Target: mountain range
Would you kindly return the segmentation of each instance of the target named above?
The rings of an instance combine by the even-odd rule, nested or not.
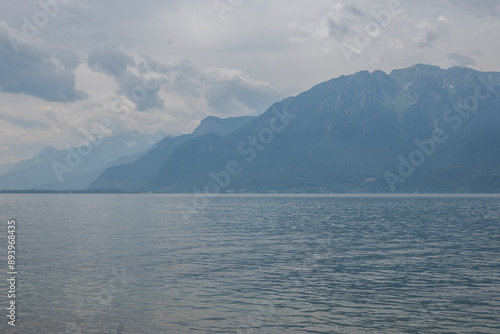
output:
[[[87,144],[76,147],[69,147],[65,149],[56,149],[49,145],[34,157],[17,163],[0,176],[0,189],[7,190],[84,190],[103,172],[109,167],[136,160],[155,144],[164,135],[145,135],[138,132],[128,132],[105,138],[99,136],[91,137],[92,141],[87,140]]]
[[[170,157],[175,150],[184,144],[200,136],[204,136],[210,134],[220,137],[226,136],[254,119],[256,117],[246,116],[222,119],[215,117],[208,117],[204,119],[192,134],[188,134],[175,137],[168,137],[157,143],[153,149],[142,157],[134,162],[113,167],[107,169],[90,185],[89,190],[98,191],[105,191],[107,190],[128,192],[143,189],[151,180],[162,166]]]
[[[138,155],[105,167],[102,163],[99,171],[85,179],[89,191],[163,192],[198,192],[205,193],[230,192],[273,192],[300,193],[305,192],[336,193],[441,192],[447,193],[480,192],[500,192],[500,72],[480,72],[469,68],[455,67],[444,69],[434,66],[418,64],[408,68],[395,70],[388,74],[381,71],[364,71],[326,81],[298,95],[275,103],[259,117],[240,117],[225,119],[207,117],[192,134],[165,138],[146,151],[134,152]],[[2,178],[5,174],[0,177],[0,188],[6,189]],[[19,170],[18,165],[7,173]]]

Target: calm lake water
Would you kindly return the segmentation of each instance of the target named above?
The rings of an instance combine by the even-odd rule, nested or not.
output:
[[[1,267],[0,302],[1,314],[0,333],[402,333],[500,333],[500,197],[423,197],[219,196],[193,207],[193,197],[173,195],[0,195],[1,240],[0,252],[5,260]],[[7,299],[7,221],[10,217],[17,219],[18,280],[17,285],[18,325],[15,330],[8,328],[6,315]]]

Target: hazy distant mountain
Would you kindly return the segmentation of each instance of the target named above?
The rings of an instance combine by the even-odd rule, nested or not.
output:
[[[177,147],[148,183],[138,190],[173,192],[212,191],[217,187],[219,191],[348,192],[500,192],[500,85],[500,74],[479,72],[471,69],[455,67],[445,70],[432,66],[418,64],[406,69],[396,70],[389,74],[379,71],[371,73],[365,71],[324,82],[297,96],[286,99],[273,105],[263,114],[248,124],[230,134],[222,136],[209,133],[187,141]]]
[[[9,163],[5,164],[0,164],[0,175],[10,170],[11,168],[15,166],[15,164],[13,163]]]
[[[113,161],[117,164],[134,161],[139,157],[134,154],[150,149],[159,137],[147,135],[136,132],[130,132],[97,140],[87,146],[69,148],[64,150],[58,150],[51,146],[47,147],[34,157],[20,162],[0,176],[0,190],[31,190],[35,189],[52,190],[75,190],[86,189],[95,178],[107,167],[111,166]]]
[[[108,168],[121,165],[121,164],[132,163],[136,161],[140,158],[147,154],[150,150],[146,150],[130,155],[121,157],[111,162],[100,168],[86,172],[84,172],[71,176],[66,180],[62,182],[56,181],[47,183],[37,187],[33,190],[52,190],[61,191],[70,190],[74,191],[79,190],[86,190],[95,179],[100,175]]]
[[[192,139],[202,135],[210,133],[220,136],[227,135],[248,123],[256,117],[237,117],[222,119],[215,117],[208,117],[204,119],[192,134],[179,136],[173,138],[169,137],[162,140],[147,154],[133,163],[125,164],[107,169],[90,185],[89,190],[108,190],[131,191],[137,191],[150,182],[152,177],[157,173],[159,168],[165,163],[175,149]]]

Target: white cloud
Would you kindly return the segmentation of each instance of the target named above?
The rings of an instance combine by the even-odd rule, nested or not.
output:
[[[453,25],[453,24],[446,16],[442,15],[438,17],[437,21],[440,22],[451,25]]]

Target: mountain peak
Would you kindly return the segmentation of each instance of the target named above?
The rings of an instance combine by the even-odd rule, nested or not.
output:
[[[52,146],[46,146],[41,152],[36,155],[36,158],[41,158],[39,159],[45,160],[49,159],[58,151]]]
[[[445,71],[438,66],[423,64],[419,63],[410,67],[402,69],[393,70],[390,74],[390,76],[399,75],[407,75],[416,76],[420,74],[437,73]]]
[[[223,119],[213,116],[208,116],[202,120],[197,128],[193,131],[193,136],[197,137],[209,133],[213,133],[222,137],[230,133],[253,120],[256,117],[252,116],[232,117]]]

